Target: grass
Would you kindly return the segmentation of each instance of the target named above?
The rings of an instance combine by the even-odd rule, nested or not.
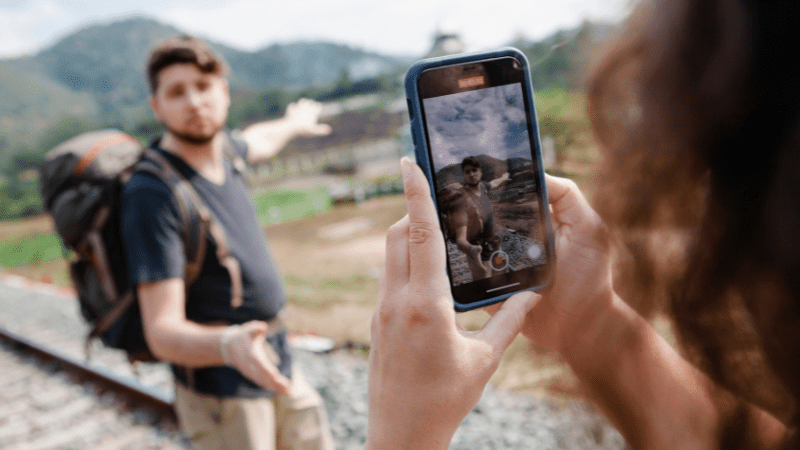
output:
[[[285,281],[288,297],[284,318],[288,328],[294,332],[315,333],[333,338],[340,342],[368,343],[370,339],[370,321],[379,290],[379,280],[375,277],[383,267],[383,241],[387,228],[406,214],[403,195],[372,198],[360,204],[349,204],[329,209],[322,213],[264,227],[270,246]],[[558,402],[573,399],[582,394],[580,386],[569,368],[556,353],[531,346],[525,338],[517,337],[503,356],[492,382],[496,387],[551,399]],[[51,280],[58,285],[68,285],[67,268],[63,258],[23,266],[5,267],[3,271],[39,280]],[[27,242],[36,230],[40,234],[48,229],[45,217],[33,221],[20,221],[13,227],[17,234],[13,236],[10,224],[0,224],[0,237],[6,240],[3,249],[8,248],[8,242]],[[458,314],[457,319],[465,329],[478,330],[488,319],[488,315],[480,310]],[[349,224],[354,225],[351,233],[330,238],[323,230]],[[668,327],[663,327],[662,334],[670,335]],[[363,227],[364,219],[368,219],[369,227]]]
[[[319,186],[306,191],[297,190],[283,191],[265,191],[254,195],[254,202],[262,225],[276,224],[293,220],[329,210],[332,206],[332,201],[326,186]]]
[[[383,241],[387,228],[406,214],[405,202],[402,195],[378,197],[359,203],[332,207],[326,188],[318,188],[308,192],[290,191],[268,191],[255,194],[254,201],[266,233],[270,247],[285,281],[288,297],[284,318],[289,329],[298,332],[309,332],[332,337],[340,342],[368,343],[370,338],[370,319],[378,297],[379,283],[377,276],[383,267],[385,246]],[[524,338],[518,337],[504,355],[492,381],[498,388],[514,390],[557,400],[574,398],[581,393],[579,385],[568,367],[557,354],[543,349],[533,348]],[[60,246],[51,233],[52,225],[44,216],[34,220],[0,223],[0,262],[4,266],[7,254],[30,262],[26,265],[6,266],[3,271],[68,285],[67,265],[60,257]],[[575,161],[567,153],[569,165],[562,168],[564,174],[576,178],[583,188],[591,191],[590,162]],[[479,329],[489,316],[480,310],[457,315],[459,322],[467,329]],[[339,233],[324,232],[335,228]],[[57,249],[55,256],[46,252]]]
[[[332,201],[326,187],[321,186],[305,191],[288,191],[280,190],[266,191],[254,194],[254,202],[262,225],[268,225],[291,221],[328,210],[332,207]],[[15,234],[9,231],[10,225],[5,232],[0,234],[0,267],[16,267],[32,265],[61,258],[63,254],[63,248],[57,233],[41,230],[41,225],[33,228],[40,228],[33,232],[28,232],[23,224]]]
[[[0,242],[0,266],[5,267],[15,267],[33,265],[37,264],[43,261],[53,260],[61,257],[63,249],[59,237],[54,233],[47,233],[20,237],[5,241]]]

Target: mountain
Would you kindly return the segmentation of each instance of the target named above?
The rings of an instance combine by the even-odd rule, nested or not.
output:
[[[501,160],[485,154],[474,155],[481,165],[482,173],[482,181],[489,182],[500,177],[507,172],[512,177],[521,171],[529,170],[532,163],[530,159],[516,157],[505,160]],[[436,171],[436,175],[437,184],[440,189],[452,183],[464,183],[463,172],[461,166],[461,161],[457,163],[448,165]]]
[[[35,55],[10,59],[0,59],[0,174],[18,152],[42,153],[51,142],[42,143],[46,136],[62,137],[60,130],[77,132],[102,126],[115,126],[144,136],[158,130],[146,102],[148,91],[144,70],[149,49],[164,38],[181,34],[181,30],[145,17],[133,17],[122,20],[92,25],[69,35]],[[243,122],[276,113],[296,92],[312,88],[321,93],[332,91],[351,92],[344,88],[362,81],[373,87],[382,83],[369,78],[388,73],[392,86],[412,61],[337,44],[322,42],[300,42],[272,45],[253,51],[245,51],[209,41],[231,66],[230,87],[236,104],[231,111],[231,118]],[[532,41],[520,38],[510,43],[525,52],[529,59],[535,90],[541,91],[553,86],[574,90],[581,88],[581,76],[606,37],[614,31],[613,27],[586,22],[578,28],[558,32],[540,41]]]
[[[522,36],[509,44],[520,49],[525,53],[529,60],[534,89],[540,91],[552,86],[556,86],[573,90],[582,90],[587,70],[597,57],[604,54],[603,50],[617,29],[614,25],[586,21],[578,27],[566,30],[561,30],[539,41],[530,41]]]
[[[148,18],[134,17],[119,21],[89,26],[65,37],[50,47],[32,56],[0,60],[0,123],[6,131],[23,130],[30,126],[36,127],[65,115],[74,115],[101,122],[129,126],[147,116],[146,100],[148,93],[144,70],[149,49],[162,39],[180,34],[181,30]],[[235,49],[209,40],[212,46],[226,59],[232,70],[231,90],[244,89],[260,92],[277,87],[302,88],[332,84],[345,73],[351,80],[397,71],[407,66],[405,60],[330,43],[303,42],[281,45],[277,44],[252,52]]]

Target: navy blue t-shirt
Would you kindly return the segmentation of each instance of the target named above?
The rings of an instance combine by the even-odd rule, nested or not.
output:
[[[241,307],[231,307],[231,286],[229,273],[216,259],[216,246],[209,235],[205,260],[197,280],[188,290],[186,302],[186,318],[197,323],[224,321],[238,324],[253,320],[270,320],[278,314],[286,300],[285,289],[274,259],[270,252],[248,189],[243,179],[229,159],[225,158],[225,183],[220,185],[210,181],[198,173],[179,157],[160,148],[157,140],[152,147],[161,153],[190,182],[225,233],[231,254],[240,262],[243,292]],[[122,230],[128,258],[130,278],[133,285],[183,277],[186,260],[183,237],[183,228],[179,206],[169,187],[154,175],[146,172],[136,172],[125,185],[122,195]],[[230,396],[245,397],[272,396],[274,392],[258,387],[230,366],[193,369],[194,389],[199,392],[224,397]],[[289,378],[291,361],[284,332],[267,338],[281,358],[279,370]],[[178,382],[187,384],[186,369],[173,364],[173,372]],[[246,145],[235,146],[242,157],[246,157]]]

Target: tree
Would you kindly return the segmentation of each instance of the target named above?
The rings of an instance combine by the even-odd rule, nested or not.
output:
[[[39,144],[42,158],[46,152],[63,142],[79,134],[96,129],[98,126],[95,122],[83,117],[71,116],[67,116],[59,119],[44,129],[40,135]]]

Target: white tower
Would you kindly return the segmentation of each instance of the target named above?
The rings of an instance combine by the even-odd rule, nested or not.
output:
[[[465,52],[466,47],[454,25],[447,21],[440,22],[434,35],[434,41],[432,47],[424,58],[428,58],[448,55]]]

